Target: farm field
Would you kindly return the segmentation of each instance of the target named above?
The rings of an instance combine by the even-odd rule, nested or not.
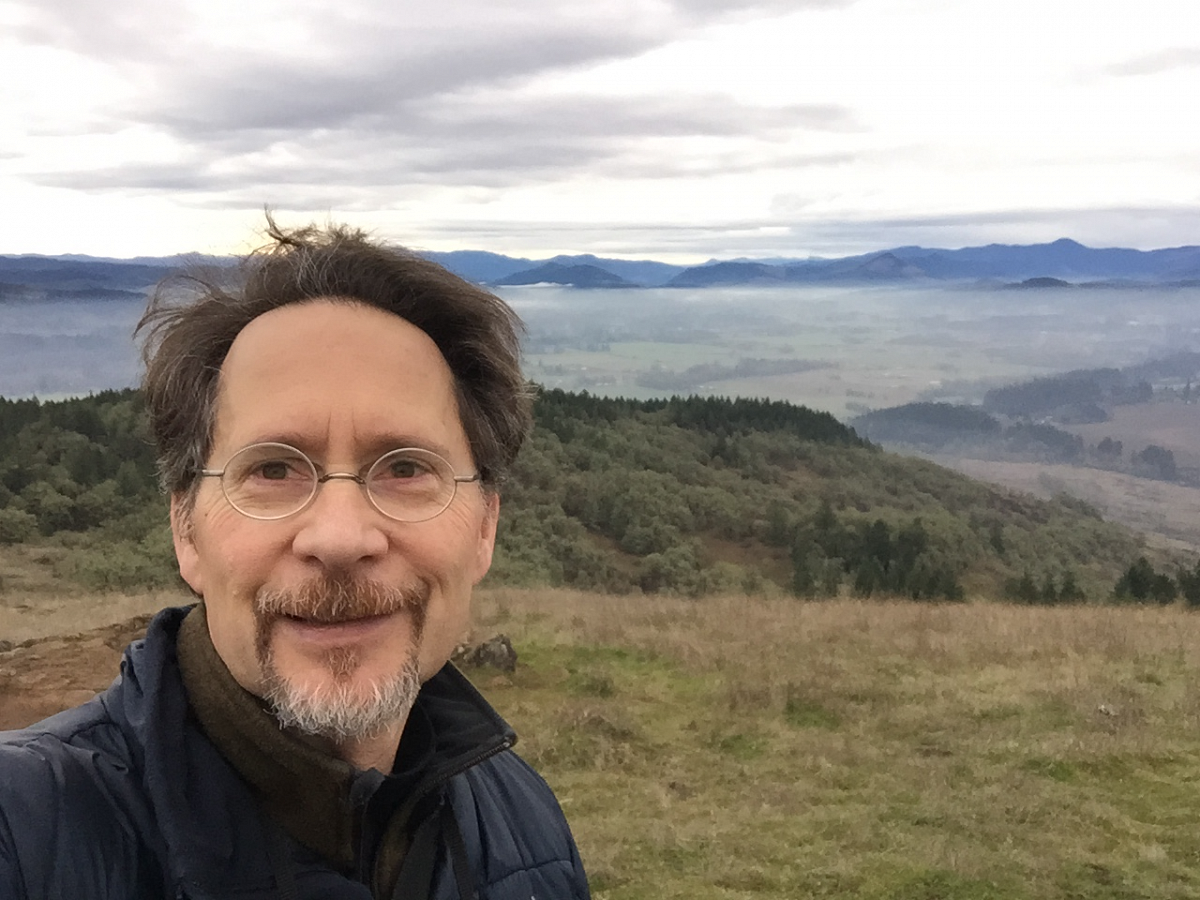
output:
[[[933,456],[933,461],[978,480],[992,483],[1047,499],[1063,492],[1091,504],[1108,520],[1125,525],[1144,535],[1149,545],[1194,553],[1200,548],[1200,489],[1093,468],[1056,464],[980,460],[945,456]]]
[[[1152,545],[1195,553],[1200,546],[1200,488],[1089,467],[1047,463],[986,460],[936,454],[930,457],[933,461],[971,477],[1045,498],[1064,492],[1092,505],[1109,520],[1118,522],[1144,534]],[[1126,458],[1153,443],[1171,451],[1181,470],[1200,469],[1200,405],[1169,402],[1114,406],[1109,422],[1059,426],[1083,438],[1086,446],[1094,446],[1106,438],[1122,442]]]
[[[784,374],[699,380],[676,392],[772,398],[797,403],[845,417],[863,410],[903,404],[931,392],[954,391],[956,383],[976,392],[980,383],[999,384],[1054,371],[1050,365],[1022,359],[1011,362],[987,352],[983,345],[957,338],[940,331],[922,335],[911,330],[921,322],[893,318],[903,310],[855,309],[852,301],[839,313],[824,303],[811,310],[802,322],[750,323],[688,335],[686,339],[614,341],[592,349],[564,347],[548,351],[535,341],[527,354],[527,375],[542,385],[614,396],[647,397],[664,395],[664,390],[642,384],[647,375],[657,372],[684,374],[690,367],[715,364],[730,367],[745,359],[796,360],[814,364],[809,370]],[[805,315],[800,309],[791,309],[790,316]]]
[[[1081,436],[1087,444],[1093,445],[1108,437],[1123,444],[1127,452],[1140,449],[1149,444],[1156,444],[1171,450],[1180,468],[1200,468],[1200,405],[1192,403],[1147,403],[1114,407],[1109,421],[1101,423],[1064,426],[1064,429]]]
[[[522,737],[518,748],[554,785],[575,830],[598,900],[669,898],[888,898],[892,900],[1128,900],[1200,896],[1200,848],[1195,839],[1196,810],[1200,807],[1200,616],[1174,608],[1022,608],[979,602],[952,605],[718,597],[703,600],[496,589],[476,597],[477,637],[508,633],[521,659],[513,676],[482,670],[471,673]],[[118,645],[138,623],[69,637],[53,637],[0,652],[0,725],[10,726],[91,694],[115,672]],[[74,597],[77,632],[109,620],[110,597]],[[145,608],[184,597],[142,597]]]

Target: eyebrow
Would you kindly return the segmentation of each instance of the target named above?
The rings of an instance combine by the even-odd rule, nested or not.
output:
[[[393,450],[404,448],[416,448],[431,451],[450,461],[450,449],[439,442],[409,434],[387,434],[372,439],[362,445],[363,455],[368,457],[367,464],[371,463],[383,455]],[[311,457],[315,455],[314,445],[322,441],[313,438],[311,434],[282,431],[261,434],[241,446],[247,446],[258,443],[276,443],[288,445],[300,450]]]
[[[388,435],[371,441],[365,444],[364,448],[372,457],[371,461],[388,452],[402,448],[414,448],[426,450],[435,453],[449,461],[450,457],[450,449],[439,442],[417,437],[413,435]]]

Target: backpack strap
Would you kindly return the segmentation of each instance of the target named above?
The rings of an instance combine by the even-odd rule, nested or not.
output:
[[[473,887],[474,880],[464,839],[451,805],[447,802],[442,808],[442,818],[444,822],[444,831],[450,853],[455,878],[458,888],[460,900],[474,900],[476,893]]]
[[[392,893],[392,900],[416,900],[430,897],[439,847],[444,842],[449,855],[460,900],[474,900],[476,894],[468,855],[463,837],[450,803],[443,800],[439,809],[431,811],[414,834]]]

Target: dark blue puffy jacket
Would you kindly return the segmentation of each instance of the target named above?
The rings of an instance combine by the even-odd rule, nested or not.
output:
[[[151,900],[236,900],[323,898],[370,899],[368,887],[285,835],[261,810],[246,784],[200,730],[189,708],[175,657],[175,637],[186,609],[171,609],[154,618],[146,638],[127,649],[117,681],[94,700],[21,731],[0,733],[0,899],[5,900]],[[448,666],[423,687],[418,704],[430,718],[436,737],[436,761],[416,789],[426,792],[423,823],[417,828],[395,896],[427,896],[436,900],[582,900],[589,895],[580,859],[557,802],[543,780],[509,749],[513,734],[458,672]],[[363,808],[388,780],[373,769],[358,775],[352,793]]]

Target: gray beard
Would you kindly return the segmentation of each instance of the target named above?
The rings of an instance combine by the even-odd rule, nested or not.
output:
[[[334,677],[324,682],[315,690],[303,690],[282,676],[269,656],[264,668],[264,699],[282,726],[337,742],[373,737],[406,720],[416,700],[421,684],[416,661],[410,657],[400,672],[365,686],[357,686]]]
[[[416,656],[421,641],[429,589],[425,583],[413,588],[396,588],[357,579],[346,573],[332,573],[287,591],[261,591],[255,599],[256,653],[263,677],[263,697],[282,726],[337,742],[373,737],[406,720],[422,686]],[[353,675],[360,663],[355,648],[336,648],[325,655],[322,677],[316,687],[302,687],[284,677],[275,662],[270,633],[276,620],[288,615],[329,622],[397,612],[406,609],[413,618],[413,646],[399,671],[368,684],[355,685]]]

